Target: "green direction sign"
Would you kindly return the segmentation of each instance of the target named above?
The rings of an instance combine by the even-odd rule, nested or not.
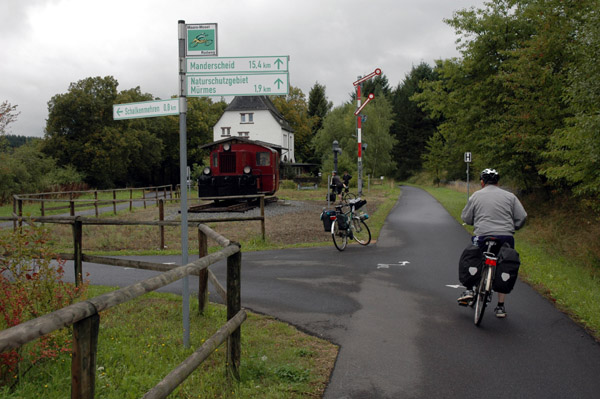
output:
[[[248,57],[192,57],[186,58],[186,71],[187,75],[204,74],[229,73],[249,73],[288,72],[288,64],[289,56],[250,56]]]
[[[175,98],[176,99],[150,101],[133,103],[117,104],[113,104],[113,119],[116,120],[153,117],[172,115],[179,115],[179,99]]]
[[[186,56],[218,56],[217,37],[217,23],[209,23],[207,24],[186,24]]]
[[[289,80],[288,73],[269,73],[267,74],[228,74],[230,75],[218,74],[192,75],[186,76],[187,82],[187,95],[191,97],[220,96],[266,95],[287,95],[289,92]]]

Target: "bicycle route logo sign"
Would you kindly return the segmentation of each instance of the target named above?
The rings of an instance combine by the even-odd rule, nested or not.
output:
[[[209,23],[207,24],[186,24],[186,56],[218,56],[217,37],[217,23]]]

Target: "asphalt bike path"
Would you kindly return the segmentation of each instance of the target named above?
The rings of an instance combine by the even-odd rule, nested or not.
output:
[[[473,309],[457,306],[456,299],[462,291],[457,279],[457,263],[462,250],[469,243],[469,234],[438,202],[422,189],[402,186],[402,195],[387,219],[377,242],[366,247],[353,244],[341,253],[332,244],[328,247],[255,252],[243,252],[242,257],[242,306],[253,311],[270,315],[340,346],[339,354],[324,397],[328,399],[353,398],[460,398],[475,397],[498,398],[598,398],[600,390],[600,346],[582,329],[527,285],[519,281],[507,299],[507,319],[496,319],[493,313],[496,295],[488,308],[480,327],[473,326]],[[154,274],[154,272],[84,263],[84,272],[89,272],[91,284],[126,286]],[[180,256],[143,257],[153,262],[180,263]],[[220,281],[225,282],[225,261],[210,267]],[[173,283],[162,290],[181,294],[181,283]],[[197,291],[197,279],[190,277],[190,291]],[[211,292],[211,301],[220,302]]]

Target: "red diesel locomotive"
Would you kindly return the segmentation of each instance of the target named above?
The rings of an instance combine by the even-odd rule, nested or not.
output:
[[[210,165],[204,168],[203,172],[198,181],[198,197],[214,197],[259,194],[272,195],[277,191],[279,184],[279,172],[280,154],[277,146],[267,143],[240,138],[229,138],[206,145],[201,148],[210,148]]]

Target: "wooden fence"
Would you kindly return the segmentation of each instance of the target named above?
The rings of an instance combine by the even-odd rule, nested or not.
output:
[[[70,216],[75,216],[75,209],[83,207],[94,207],[96,217],[99,217],[99,206],[106,204],[112,204],[114,214],[117,214],[117,204],[128,202],[130,212],[133,207],[133,202],[137,201],[142,202],[145,210],[148,202],[154,201],[158,207],[160,197],[166,200],[175,198],[178,194],[173,192],[173,185],[166,185],[162,186],[103,190],[51,192],[13,195],[13,214],[23,216],[23,202],[40,202],[40,216],[46,216],[47,211],[65,210],[69,212]],[[129,199],[117,199],[117,192],[123,192],[125,191],[129,192]],[[98,193],[112,193],[112,199],[98,199]],[[93,194],[94,199],[77,199],[76,197],[85,194]],[[56,203],[66,203],[64,205],[49,207],[45,206],[47,202]],[[146,192],[154,192],[154,197],[146,198]],[[134,198],[133,192],[141,192],[141,196]]]
[[[165,247],[165,226],[180,226],[179,221],[165,221],[165,201],[179,201],[179,185],[177,185],[175,193],[170,191],[171,198],[167,198],[166,188],[172,186],[163,186],[163,198],[159,198],[156,190],[157,196],[154,200],[159,210],[158,221],[150,221],[146,222],[105,220],[98,219],[99,215],[98,205],[104,203],[113,203],[113,213],[117,214],[116,204],[120,202],[129,202],[129,211],[133,211],[132,205],[134,201],[143,201],[145,210],[147,201],[151,201],[144,196],[139,199],[133,199],[130,193],[130,200],[117,200],[115,193],[112,200],[97,200],[97,192],[95,200],[79,200],[75,199],[63,200],[69,202],[69,207],[46,208],[46,210],[69,209],[71,217],[75,217],[75,208],[79,206],[87,206],[94,205],[96,219],[81,218],[86,224],[107,225],[153,225],[159,227],[160,243],[158,248],[162,251]],[[44,203],[48,201],[56,202],[61,200],[19,196],[13,195],[13,217],[0,217],[0,221],[4,220],[13,221],[13,229],[16,230],[24,220],[32,219],[42,222],[46,221],[58,223],[63,222],[70,223],[71,219],[59,216],[45,216]],[[261,234],[263,241],[266,237],[265,222],[265,196],[262,194],[237,196],[200,198],[196,200],[207,200],[248,199],[259,198],[260,216],[245,216],[214,219],[203,219],[197,218],[192,221],[196,224],[201,223],[242,221],[261,221]],[[41,202],[41,217],[23,217],[23,201]],[[39,195],[53,194],[57,193],[43,193]],[[26,194],[30,197],[34,194]]]
[[[205,308],[207,297],[207,279],[209,278],[227,305],[227,322],[197,350],[153,388],[145,394],[144,398],[165,398],[179,385],[222,343],[227,340],[226,370],[229,377],[239,379],[239,372],[241,349],[241,337],[240,326],[247,317],[246,313],[241,307],[241,286],[240,282],[241,258],[240,246],[221,236],[205,225],[197,223],[199,235],[200,256],[198,260],[178,267],[157,263],[134,261],[98,256],[90,256],[83,254],[81,246],[81,233],[84,222],[79,216],[68,221],[45,217],[35,220],[41,222],[71,223],[73,227],[74,245],[74,253],[64,257],[74,261],[76,284],[81,284],[82,261],[162,271],[162,274],[106,294],[74,304],[10,328],[0,331],[0,353],[8,350],[15,349],[31,341],[64,327],[73,326],[73,350],[71,370],[71,399],[93,399],[95,394],[95,382],[98,336],[100,325],[99,312],[121,304],[172,283],[192,274],[199,275],[199,303],[201,311]],[[227,259],[227,289],[223,288],[207,268],[221,259]],[[207,237],[216,241],[224,249],[209,255],[207,251]]]

